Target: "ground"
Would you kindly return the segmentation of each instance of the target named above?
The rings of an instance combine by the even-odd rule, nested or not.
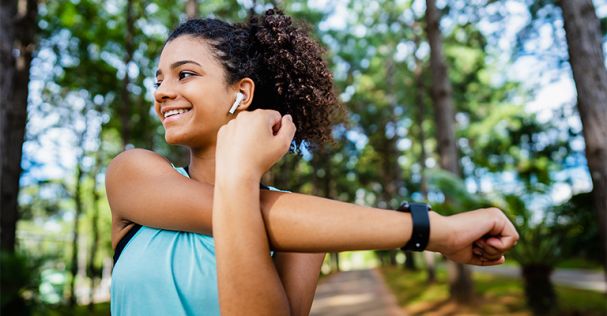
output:
[[[474,276],[478,297],[472,306],[460,306],[449,300],[448,288],[446,282],[446,274],[444,270],[438,270],[438,281],[430,286],[426,282],[426,271],[419,271],[413,272],[405,271],[400,267],[386,267],[379,269],[392,293],[394,293],[398,304],[410,315],[497,315],[505,315],[530,316],[531,312],[526,307],[523,290],[523,285],[521,279],[495,276],[487,273],[475,272]],[[604,293],[594,291],[582,290],[556,286],[559,303],[560,315],[577,315],[598,316],[607,315],[607,301]]]

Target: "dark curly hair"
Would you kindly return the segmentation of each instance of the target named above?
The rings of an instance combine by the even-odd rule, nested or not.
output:
[[[255,84],[255,96],[248,110],[263,109],[271,109],[279,111],[282,115],[291,114],[297,127],[292,150],[296,150],[303,143],[312,149],[333,140],[331,131],[333,125],[343,121],[345,114],[343,106],[339,103],[334,91],[333,76],[322,57],[326,51],[309,33],[311,26],[300,22],[295,26],[290,16],[284,16],[284,11],[274,8],[266,11],[263,15],[251,17],[248,22],[231,24],[217,19],[193,19],[180,24],[170,35],[166,43],[183,35],[195,36],[204,39],[213,49],[214,57],[218,59],[224,67],[227,84],[233,84],[244,78],[251,78]]]

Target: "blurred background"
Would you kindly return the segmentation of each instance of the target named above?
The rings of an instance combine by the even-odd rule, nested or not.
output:
[[[507,263],[498,269],[479,270],[445,261],[440,255],[404,253],[400,250],[328,254],[320,276],[348,270],[378,268],[402,309],[412,315],[606,315],[605,238],[607,203],[607,77],[605,53],[607,46],[607,0],[311,0],[307,1],[219,0],[164,1],[160,0],[14,0],[1,2],[1,113],[0,118],[2,273],[1,302],[4,315],[108,315],[113,250],[110,243],[111,217],[104,186],[104,173],[111,159],[125,149],[147,148],[163,155],[177,166],[188,165],[188,151],[165,143],[162,126],[152,108],[156,65],[168,32],[181,21],[196,17],[213,17],[235,22],[275,6],[313,26],[313,34],[327,49],[325,57],[334,73],[336,88],[349,113],[348,123],[334,126],[335,145],[312,152],[302,148],[299,155],[287,155],[262,177],[265,185],[384,209],[396,209],[402,201],[429,202],[436,211],[444,215],[496,205],[512,219],[522,236],[518,246],[507,255]]]

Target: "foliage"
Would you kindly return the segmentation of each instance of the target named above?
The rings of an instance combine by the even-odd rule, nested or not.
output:
[[[23,252],[18,251],[14,253],[0,252],[0,265],[2,268],[0,271],[0,277],[2,285],[0,295],[1,310],[3,315],[29,315],[43,307],[43,303],[40,298],[39,287],[41,283],[40,273],[43,265],[49,259],[41,257],[37,258],[29,256]]]
[[[571,197],[569,200],[553,208],[551,216],[553,216],[554,233],[561,236],[564,236],[563,240],[566,244],[566,249],[565,257],[570,258],[585,258],[600,264],[604,261],[601,254],[599,230],[591,195],[593,193],[581,193]]]
[[[539,222],[534,221],[530,211],[526,208],[524,202],[517,196],[510,195],[505,197],[513,216],[520,235],[519,243],[508,255],[522,265],[522,272],[525,282],[525,291],[528,304],[535,314],[540,315],[553,313],[557,308],[557,297],[550,280],[550,275],[559,262],[580,254],[586,250],[596,248],[600,254],[598,235],[598,226],[594,218],[594,213],[588,197],[589,193],[573,196],[569,201],[553,208],[552,217],[545,217]],[[583,242],[595,242],[586,245]],[[599,262],[602,258],[597,258]]]
[[[533,87],[504,75],[512,60],[504,60],[504,55],[520,56],[531,53],[523,43],[535,38],[543,24],[549,25],[556,44],[543,56],[564,61],[560,11],[553,1],[530,1],[531,23],[518,34],[520,46],[513,53],[502,48],[507,10],[504,1],[442,1],[444,52],[453,88],[453,100],[456,113],[456,134],[463,180],[437,168],[439,158],[430,96],[429,49],[426,40],[423,1],[356,0],[327,4],[287,0],[275,2],[210,0],[198,3],[201,15],[238,22],[275,4],[286,9],[287,13],[314,25],[313,33],[327,48],[327,59],[334,73],[337,92],[349,111],[349,123],[333,127],[336,145],[313,153],[303,150],[298,155],[287,155],[262,178],[265,185],[375,207],[395,209],[404,200],[429,201],[435,210],[446,215],[493,205],[501,206],[516,223],[522,238],[512,256],[527,265],[539,263],[551,267],[566,258],[598,259],[597,229],[587,195],[579,195],[557,207],[544,202],[540,211],[533,203],[547,200],[556,182],[570,181],[556,176],[560,171],[585,165],[583,149],[572,145],[581,139],[581,129],[572,123],[578,115],[569,105],[555,110],[548,122],[525,110],[525,103],[533,98]],[[43,223],[60,223],[55,235],[70,235],[76,197],[81,198],[84,210],[78,229],[91,238],[94,203],[100,205],[100,245],[95,262],[98,271],[104,258],[112,253],[110,238],[111,219],[102,181],[107,164],[123,149],[138,147],[156,151],[178,166],[188,165],[188,150],[165,143],[164,131],[155,113],[151,113],[155,69],[167,32],[184,18],[185,1],[131,0],[133,9],[129,18],[126,8],[129,1],[43,1],[39,5],[40,40],[32,66],[31,97],[20,201],[22,221],[18,224],[21,231],[47,232]],[[132,26],[132,54],[128,55],[127,30]],[[55,254],[67,262],[71,252],[63,249]],[[512,310],[523,310],[519,292]],[[83,184],[79,194],[74,187],[78,176]],[[33,254],[43,248],[22,247]],[[39,271],[30,275],[35,283],[39,278]],[[45,172],[48,165],[55,166],[54,173]],[[486,23],[491,23],[496,31],[487,31]],[[427,158],[422,161],[422,146]],[[420,108],[426,115],[419,119]],[[508,291],[518,285],[507,285]]]
[[[526,207],[520,197],[512,195],[505,196],[505,200],[508,204],[513,223],[517,226],[520,236],[519,244],[513,250],[510,255],[523,266],[544,266],[552,268],[565,259],[578,257],[591,259],[601,263],[598,229],[589,192],[571,196],[571,199],[557,206],[552,207],[548,215],[539,222],[534,221],[532,214]]]

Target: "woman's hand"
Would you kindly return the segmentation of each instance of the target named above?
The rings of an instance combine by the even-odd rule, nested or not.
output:
[[[514,226],[501,210],[494,208],[487,208],[444,217],[434,212],[430,212],[430,239],[427,250],[439,252],[455,262],[466,264],[481,265],[493,265],[502,264],[505,260],[504,253],[516,245],[519,236]]]
[[[272,110],[263,110],[259,109],[251,112],[241,112],[236,119],[231,121],[219,130],[217,141],[216,164],[217,170],[227,171],[233,176],[246,174],[256,177],[258,181],[262,174],[287,153],[292,142],[296,129],[290,115],[281,116],[279,112]]]

